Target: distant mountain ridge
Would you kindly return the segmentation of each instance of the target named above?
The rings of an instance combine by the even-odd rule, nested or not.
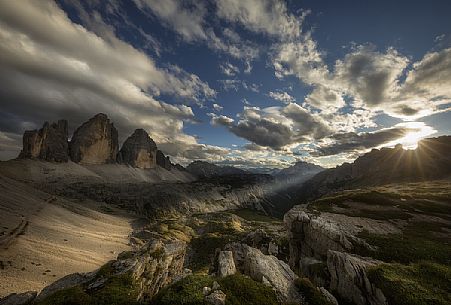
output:
[[[273,174],[276,178],[281,179],[287,179],[289,180],[294,179],[298,179],[306,177],[310,177],[318,173],[319,172],[324,170],[324,168],[318,165],[317,165],[303,161],[298,161],[293,165],[287,168],[282,169],[277,172]]]
[[[208,178],[222,176],[233,175],[237,175],[250,174],[250,172],[237,168],[230,166],[220,166],[204,161],[194,161],[186,167],[186,171],[195,176],[199,178]]]
[[[359,157],[352,163],[345,163],[332,169],[328,169],[319,173],[309,180],[305,182],[298,192],[305,198],[312,198],[320,196],[329,192],[348,188],[378,185],[397,182],[418,181],[440,179],[445,179],[451,177],[451,136],[439,136],[441,137],[424,139],[418,142],[418,147],[414,150],[406,150],[399,144],[392,148],[373,149],[372,151]]]

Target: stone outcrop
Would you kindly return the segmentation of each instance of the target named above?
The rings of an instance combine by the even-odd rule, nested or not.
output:
[[[95,272],[91,272],[87,273],[76,273],[67,275],[56,281],[51,284],[43,289],[37,297],[36,301],[44,300],[44,299],[58,291],[76,286],[87,282],[91,280],[95,277]]]
[[[14,293],[9,295],[4,298],[0,299],[0,305],[24,305],[29,304],[36,298],[37,292],[35,291],[26,291],[28,292],[20,293]]]
[[[156,159],[156,161],[157,165],[169,171],[170,171],[172,167],[172,162],[171,164],[170,159],[167,155],[166,157],[161,150],[157,150]]]
[[[287,229],[289,235],[290,255],[290,266],[293,268],[299,268],[301,258],[308,257],[320,260],[324,260],[327,256],[328,250],[345,251],[352,250],[353,242],[357,239],[340,228],[339,224],[326,220],[322,218],[307,214],[302,206],[296,206],[284,215],[284,223]]]
[[[136,129],[132,135],[126,139],[119,153],[118,160],[122,163],[130,165],[134,167],[143,169],[150,168],[154,168],[156,164],[157,147],[154,141],[150,138],[148,133],[142,129]]]
[[[117,273],[124,273],[129,272],[136,283],[140,290],[138,297],[138,301],[149,301],[163,287],[169,284],[176,279],[180,279],[180,275],[184,274],[184,261],[186,253],[186,244],[181,241],[175,241],[167,243],[160,241],[153,241],[142,249],[141,254],[129,259],[122,260],[118,260],[112,264]]]
[[[68,124],[66,120],[60,120],[56,123],[49,124],[47,121],[40,130],[25,131],[23,138],[23,148],[18,158],[35,158],[47,161],[62,162],[67,162],[69,158],[68,151]]]
[[[335,291],[338,293],[344,298],[356,304],[369,305],[383,305],[387,304],[386,298],[380,289],[374,286],[369,280],[366,273],[367,268],[383,263],[373,259],[336,251],[329,251],[327,257],[327,264],[331,277],[330,286],[330,290]]]
[[[85,164],[98,164],[115,163],[118,151],[118,133],[116,129],[105,114],[99,113],[76,129],[70,143],[70,158],[75,162]]]
[[[226,245],[225,249],[231,251],[233,254],[235,265],[241,273],[249,276],[254,280],[271,286],[276,292],[279,301],[284,302],[300,302],[302,298],[295,286],[294,282],[298,277],[290,268],[286,263],[271,255],[265,255],[258,249],[253,248],[245,244],[239,243],[233,243]]]
[[[290,266],[318,286],[322,286],[337,293],[343,298],[358,305],[383,305],[387,304],[383,293],[370,282],[366,274],[367,268],[383,263],[373,259],[350,254],[356,247],[372,249],[366,242],[355,236],[349,228],[331,220],[325,216],[309,214],[304,206],[295,206],[284,216],[284,222],[289,234],[290,257],[289,262]]]
[[[236,273],[236,269],[233,257],[233,255],[232,251],[220,251],[219,255],[218,256],[218,266],[217,275],[220,277],[225,277],[229,275],[232,275]]]
[[[220,290],[217,290],[213,292],[205,297],[205,301],[209,304],[216,305],[224,305],[226,300],[226,294]]]
[[[82,274],[78,273],[69,275],[55,282],[49,286],[43,289],[36,299],[38,301],[44,300],[56,292],[68,288],[78,286],[92,295],[105,288],[109,283],[108,279],[117,276],[123,276],[131,278],[134,287],[128,287],[136,296],[136,301],[141,302],[148,302],[163,287],[181,278],[185,271],[183,267],[186,251],[186,244],[180,241],[164,242],[160,240],[154,240],[149,242],[145,245],[133,252],[126,252],[119,255],[118,259],[109,263],[107,268],[100,268],[104,271],[100,271]]]

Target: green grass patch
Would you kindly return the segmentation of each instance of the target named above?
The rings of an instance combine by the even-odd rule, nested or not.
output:
[[[226,295],[226,305],[274,305],[278,304],[276,296],[273,290],[267,286],[242,275],[234,275],[223,278],[216,278],[206,275],[191,275],[161,290],[150,304],[155,305],[206,305],[202,291],[202,287],[211,287],[215,279],[219,284],[221,289]]]
[[[310,211],[331,212],[338,213],[353,217],[365,217],[379,220],[402,219],[408,219],[412,216],[408,213],[420,213],[432,216],[438,216],[447,219],[451,219],[451,191],[449,190],[450,184],[442,182],[434,182],[430,183],[404,184],[390,185],[379,187],[375,187],[364,189],[349,190],[340,192],[325,196],[312,202],[309,206]],[[381,210],[376,210],[352,207],[348,206],[350,202],[381,206]],[[396,208],[396,210],[383,209],[384,207]],[[333,208],[335,207],[342,208],[339,210]]]
[[[433,233],[442,232],[443,225],[436,223],[424,223],[414,222],[404,229],[402,234],[389,234],[385,235],[373,234],[366,231],[359,233],[358,237],[363,238],[371,245],[379,247],[375,252],[362,247],[357,247],[355,252],[363,256],[370,256],[386,262],[395,262],[407,264],[424,260],[432,261],[447,265],[451,265],[451,245],[449,239],[438,237]]]
[[[61,290],[53,294],[41,301],[36,303],[36,305],[136,305],[140,304],[136,301],[138,294],[138,289],[130,275],[126,274],[113,276],[108,280],[103,287],[98,290],[87,292],[84,290],[85,286],[77,286],[70,288]]]
[[[306,302],[310,305],[332,305],[332,303],[328,301],[328,300],[321,292],[318,288],[314,286],[308,278],[299,278],[295,280],[295,284],[300,293],[304,296]]]
[[[246,276],[236,274],[217,280],[226,296],[226,305],[240,305],[244,304],[249,305],[274,305],[279,304],[274,291],[269,287],[261,283],[257,282]]]
[[[200,305],[207,304],[204,300],[204,296],[202,292],[202,288],[207,286],[211,287],[213,283],[214,279],[212,277],[203,275],[193,275],[185,278],[173,284],[162,289],[154,298],[151,303],[153,305]]]
[[[390,304],[417,305],[440,305],[451,304],[451,267],[439,264],[428,262],[423,262],[409,265],[393,264],[386,264],[371,268],[368,272],[368,276],[372,283],[373,283],[382,290],[387,299]]]
[[[232,213],[248,221],[263,222],[280,222],[283,220],[269,216],[259,211],[250,209],[239,209],[237,210],[233,210],[229,212]]]
[[[223,248],[227,244],[240,238],[236,235],[223,235],[216,233],[208,233],[192,239],[190,245],[193,251],[193,255],[188,267],[194,271],[192,272],[208,272],[209,267],[212,265],[214,259],[215,253],[216,248]]]

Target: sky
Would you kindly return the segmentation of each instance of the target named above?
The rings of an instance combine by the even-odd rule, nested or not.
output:
[[[186,165],[194,159],[246,168],[282,168],[300,160],[331,167],[347,162],[372,149],[401,143],[406,148],[414,148],[420,138],[451,134],[451,2],[439,0],[424,1],[246,0],[109,0],[58,0],[0,1],[0,160],[15,158],[21,149],[21,137],[25,130],[40,128],[44,121],[68,120],[70,132],[99,112],[106,113],[118,128],[120,144],[137,128],[144,128],[172,161]]]

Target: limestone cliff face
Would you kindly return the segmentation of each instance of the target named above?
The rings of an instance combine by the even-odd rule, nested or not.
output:
[[[61,162],[67,162],[69,158],[68,153],[68,124],[66,120],[60,120],[56,123],[49,124],[47,121],[40,130],[25,131],[23,138],[23,148],[18,158],[35,158],[48,161]]]
[[[142,129],[136,129],[132,135],[125,141],[120,151],[118,159],[121,163],[128,164],[134,167],[143,169],[150,168],[154,168],[156,164],[157,147],[154,141],[150,138],[148,133]]]
[[[156,161],[157,165],[166,169],[167,170],[171,170],[172,166],[172,164],[170,161],[169,157],[164,155],[162,151],[158,150],[156,156]]]
[[[98,164],[115,163],[118,151],[118,133],[116,129],[105,114],[100,113],[89,120],[76,129],[70,143],[70,158],[75,162],[85,164]]]

